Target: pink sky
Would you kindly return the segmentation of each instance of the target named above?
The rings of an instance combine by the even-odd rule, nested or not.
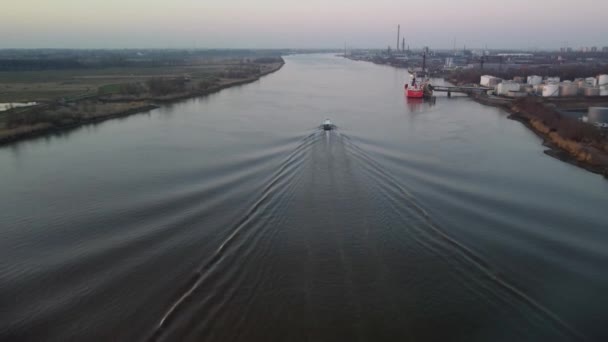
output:
[[[396,25],[401,23],[408,44],[415,48],[426,45],[437,48],[451,48],[455,37],[458,46],[506,48],[558,48],[568,41],[570,46],[608,46],[608,1],[588,0],[567,1],[557,0],[515,0],[507,1],[471,0],[450,1],[446,0],[406,1],[386,0],[299,0],[221,0],[162,0],[89,0],[83,1],[61,0],[22,0],[4,3],[0,23],[0,48],[17,47],[64,47],[101,48],[124,47],[244,48],[282,48],[342,47],[346,42],[349,46],[381,48],[395,44]]]

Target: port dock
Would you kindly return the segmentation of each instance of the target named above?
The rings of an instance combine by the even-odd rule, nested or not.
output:
[[[433,92],[446,92],[450,98],[452,93],[463,93],[468,95],[475,94],[479,94],[484,93],[488,91],[493,90],[493,88],[482,87],[462,86],[437,86],[433,85]]]

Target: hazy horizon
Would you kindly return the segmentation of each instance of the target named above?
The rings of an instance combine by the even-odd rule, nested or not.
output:
[[[156,0],[135,0],[127,2],[114,0],[78,2],[58,0],[52,2],[37,0],[25,0],[21,2],[6,4],[3,10],[6,17],[0,23],[0,48],[269,48],[340,48],[345,45],[358,48],[385,48],[396,44],[396,26],[400,23],[408,46],[415,48],[427,46],[438,49],[452,48],[455,41],[458,48],[467,47],[487,47],[491,49],[553,49],[565,46],[576,48],[583,46],[608,46],[608,30],[603,22],[603,14],[608,11],[608,2],[582,0],[575,2],[539,0],[533,3],[522,0],[513,0],[507,6],[480,0],[462,0],[458,2],[439,0],[410,4],[393,0],[337,0],[330,3],[321,0],[297,1],[259,0],[254,3],[234,0],[229,2],[212,1],[176,0],[169,4]]]

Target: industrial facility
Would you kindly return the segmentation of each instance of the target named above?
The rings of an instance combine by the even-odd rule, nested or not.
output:
[[[608,75],[600,75],[596,77],[574,79],[573,81],[567,80],[562,81],[559,77],[543,77],[534,75],[528,76],[525,83],[522,78],[518,78],[511,80],[505,80],[489,75],[483,75],[480,80],[480,85],[489,88],[494,88],[494,94],[498,96],[509,97],[514,98],[528,96],[557,97],[575,97],[579,96],[588,97],[608,96]]]
[[[592,124],[600,128],[608,129],[608,107],[589,107],[587,115],[584,120],[588,123]]]
[[[483,70],[491,74],[519,71],[526,75],[529,70],[543,70],[557,68],[582,68],[602,66],[608,66],[608,47],[602,48],[593,47],[576,49],[567,47],[552,51],[492,50],[487,47],[479,48],[469,48],[465,45],[457,46],[455,37],[452,49],[433,49],[427,46],[410,47],[407,34],[411,31],[402,32],[401,25],[395,25],[396,31],[384,49],[359,49],[350,47],[346,42],[343,56],[346,58],[407,68],[425,67],[429,74],[439,76],[450,72],[464,70]]]

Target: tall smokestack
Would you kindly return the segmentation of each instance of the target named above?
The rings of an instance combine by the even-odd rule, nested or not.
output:
[[[400,25],[398,25],[397,41],[396,47],[396,51],[399,51],[400,35]]]

